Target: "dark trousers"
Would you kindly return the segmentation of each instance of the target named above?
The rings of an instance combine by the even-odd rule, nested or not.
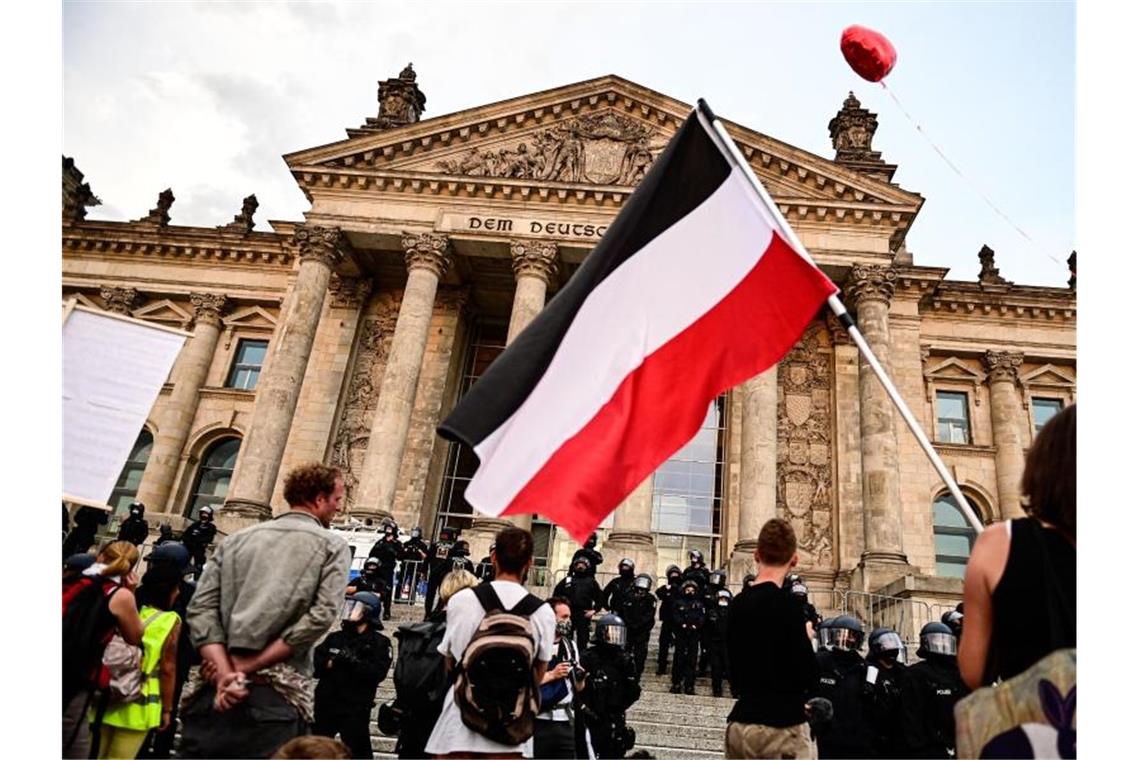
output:
[[[318,702],[316,706],[312,734],[335,738],[339,732],[341,740],[351,749],[353,758],[365,758],[369,760],[373,757],[369,726],[370,720],[370,706],[354,708],[331,710]]]
[[[667,669],[668,663],[669,648],[674,644],[675,634],[675,629],[672,623],[668,621],[661,621],[661,625],[659,635],[658,670],[663,672]]]
[[[706,650],[708,654],[708,662],[711,670],[712,686],[714,696],[721,696],[723,687],[723,681],[726,675],[726,669],[727,655],[725,642],[720,642],[709,639],[706,643]]]
[[[433,611],[438,585],[433,579],[433,576],[429,576],[427,588],[425,593],[424,620],[427,620],[430,615]]]
[[[577,758],[575,746],[575,734],[573,721],[559,721],[536,719],[534,723],[533,758]]]
[[[683,685],[685,689],[692,689],[695,685],[697,653],[697,649],[700,638],[699,632],[682,630],[676,633],[676,648],[674,656],[674,664],[672,674],[672,684],[676,686]]]
[[[631,633],[630,639],[626,648],[627,653],[633,658],[638,679],[642,676],[648,652],[649,639],[651,634],[651,629],[647,629]]]
[[[381,567],[380,574],[385,580],[384,588],[380,593],[383,604],[383,610],[384,620],[390,617],[392,604],[395,572],[395,567],[387,568]]]
[[[576,642],[580,653],[585,653],[589,645],[590,619],[583,616],[579,617],[576,616],[572,618],[572,623],[575,634]]]
[[[212,684],[202,688],[190,701],[183,713],[183,729],[179,756],[186,758],[268,758],[289,740],[307,734],[307,728],[296,709],[269,685],[254,683],[249,686],[249,696],[233,708],[221,713],[213,711],[215,691]]]
[[[625,756],[624,735],[625,724],[624,715],[607,720],[593,720],[587,719],[587,726],[595,756],[600,760],[620,759]]]

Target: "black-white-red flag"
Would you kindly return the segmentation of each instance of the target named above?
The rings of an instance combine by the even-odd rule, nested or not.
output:
[[[547,517],[582,542],[642,481],[697,433],[710,404],[719,394],[778,363],[837,287],[782,237],[772,209],[760,197],[741,168],[731,165],[694,111],[682,125],[600,241],[569,282],[483,374],[438,429],[442,436],[471,446],[481,462],[463,496],[478,510],[491,516],[537,513]]]

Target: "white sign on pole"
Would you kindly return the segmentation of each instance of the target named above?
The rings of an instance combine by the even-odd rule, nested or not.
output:
[[[76,503],[105,507],[128,456],[188,334],[143,321],[69,304],[63,324],[63,498]]]

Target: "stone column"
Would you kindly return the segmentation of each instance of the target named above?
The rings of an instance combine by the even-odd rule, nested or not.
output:
[[[755,568],[754,556],[760,529],[766,521],[777,516],[777,466],[778,364],[741,385],[742,398],[740,498],[738,540],[732,551],[729,566],[731,583],[735,585]]]
[[[1020,481],[1024,465],[1024,449],[1022,441],[1022,424],[1021,408],[1016,389],[1019,368],[1023,361],[1023,353],[1008,351],[987,351],[983,357],[983,364],[986,370],[990,393],[991,422],[996,453],[995,459],[998,497],[1002,519],[1009,519],[1024,516],[1021,501]]]
[[[380,387],[356,501],[352,513],[354,517],[378,520],[391,516],[400,467],[404,452],[439,281],[451,264],[447,236],[433,233],[409,234],[403,236],[408,277]]]
[[[898,446],[895,428],[895,409],[886,391],[865,360],[860,356],[859,369],[860,422],[862,466],[863,522],[865,545],[860,564],[863,569],[864,590],[873,591],[885,581],[906,572],[908,567],[902,544],[902,517],[898,465]],[[897,276],[893,267],[866,266],[857,264],[852,267],[848,280],[849,304],[857,308],[857,325],[871,350],[889,375],[891,371],[891,351],[888,314]]]
[[[113,313],[130,316],[133,308],[140,296],[135,288],[127,287],[105,286],[100,289],[100,294],[105,303],[105,308]]]
[[[205,383],[208,371],[214,355],[221,330],[221,316],[226,304],[225,295],[209,293],[192,293],[190,297],[195,316],[194,333],[181,352],[171,374],[172,392],[162,405],[153,447],[140,483],[137,498],[152,511],[161,512],[171,511],[169,501],[179,463],[197,411],[199,390]]]
[[[647,573],[656,578],[658,555],[652,531],[652,511],[653,477],[651,473],[614,511],[614,524],[601,548],[605,558],[604,569],[615,573],[618,562],[626,556],[634,560],[636,573]]]
[[[239,458],[226,501],[219,519],[219,529],[231,532],[247,524],[268,518],[272,513],[270,503],[333,268],[343,257],[343,236],[339,228],[304,226],[294,230],[293,243],[299,252],[300,265],[293,289],[280,320],[279,331],[272,344],[272,355],[259,379],[249,431],[242,442]]]

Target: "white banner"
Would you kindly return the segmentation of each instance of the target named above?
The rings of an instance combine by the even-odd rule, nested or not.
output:
[[[63,499],[93,506],[105,506],[134,444],[188,334],[134,319],[69,304],[63,323]]]

